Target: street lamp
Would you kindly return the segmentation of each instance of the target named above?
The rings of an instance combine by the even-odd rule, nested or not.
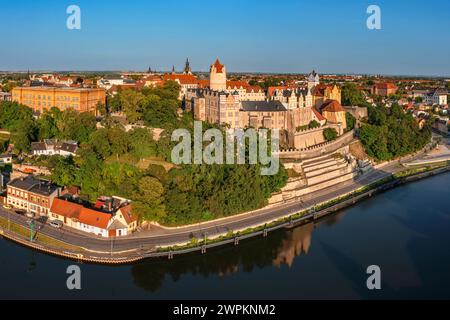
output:
[[[36,225],[35,224],[34,220],[31,220],[29,224],[30,228],[30,242],[34,242],[34,230]]]

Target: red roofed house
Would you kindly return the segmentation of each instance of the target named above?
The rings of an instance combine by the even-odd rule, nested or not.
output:
[[[184,98],[188,89],[193,89],[198,88],[198,81],[197,77],[191,74],[165,74],[163,77],[163,82],[169,81],[173,81],[177,82],[180,86],[180,93],[179,98],[180,100]]]
[[[372,93],[377,95],[384,96],[388,96],[397,92],[398,88],[395,84],[391,83],[378,83],[374,85],[372,89]]]
[[[110,213],[87,208],[80,204],[57,198],[53,202],[49,216],[51,220],[59,220],[66,226],[85,232],[92,233],[96,235],[104,237],[123,236],[128,235],[135,231],[138,225],[137,217],[132,214],[131,206],[130,204],[126,204],[121,207],[114,213]]]
[[[342,132],[339,132],[341,135],[346,128],[346,112],[345,110],[339,102],[335,100],[328,100],[324,102],[324,103],[321,107],[321,112],[324,118],[326,118],[328,122],[334,123],[341,124],[341,126]]]

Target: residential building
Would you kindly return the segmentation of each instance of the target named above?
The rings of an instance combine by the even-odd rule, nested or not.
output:
[[[197,77],[196,77],[190,73],[177,74],[173,73],[171,74],[165,74],[163,77],[163,82],[169,81],[173,81],[177,82],[180,86],[180,90],[179,99],[182,100],[185,96],[188,89],[194,89],[198,87],[198,81]]]
[[[430,92],[424,95],[424,102],[428,105],[439,105],[444,106],[442,105],[447,105],[447,97],[448,93],[446,90],[438,89],[436,91]]]
[[[127,201],[121,201],[119,207],[108,212],[102,211],[97,208],[90,208],[86,207],[81,204],[70,201],[66,199],[56,198],[53,202],[49,216],[50,220],[59,220],[66,226],[85,232],[94,234],[103,237],[108,237],[125,236],[130,234],[136,230],[138,226],[138,221],[135,215],[132,214],[132,205]]]
[[[387,97],[388,96],[396,93],[398,89],[398,88],[395,84],[391,83],[377,83],[373,86],[372,90],[372,94],[374,94]]]
[[[44,86],[40,87],[15,87],[12,91],[12,100],[25,105],[33,109],[35,112],[40,113],[55,107],[63,111],[68,109],[72,109],[79,112],[90,112],[95,113],[98,104],[105,104],[106,100],[106,94],[104,89],[95,88],[67,88],[47,87]]]
[[[31,175],[30,176],[15,179],[9,182],[7,186],[7,204],[15,208],[30,212],[38,216],[47,216],[48,214],[54,199],[59,195],[60,188],[48,181],[38,179]]]
[[[54,155],[69,156],[75,156],[78,148],[78,142],[70,140],[64,141],[60,141],[56,139],[46,139],[42,142],[32,142],[31,145],[32,154],[38,156],[43,155],[50,156]]]
[[[98,80],[97,84],[99,88],[103,88],[104,89],[109,90],[113,87],[133,87],[136,85],[136,81],[130,79],[119,77],[120,78],[108,77]]]

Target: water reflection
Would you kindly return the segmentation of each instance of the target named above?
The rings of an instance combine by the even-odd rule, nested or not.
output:
[[[235,247],[230,246],[210,251],[205,255],[194,254],[190,256],[178,257],[171,261],[148,261],[132,266],[132,274],[136,285],[148,291],[154,292],[160,289],[167,277],[176,282],[184,274],[189,273],[193,275],[206,277],[213,276],[225,277],[229,275],[240,271],[250,273],[256,268],[260,269],[271,266],[279,267],[284,266],[291,268],[296,257],[303,254],[308,254],[312,240],[312,234],[315,228],[315,223],[311,223],[286,230],[280,230],[263,239],[259,238],[248,240]],[[328,225],[333,225],[341,219],[344,213],[340,213],[325,219],[320,222]]]

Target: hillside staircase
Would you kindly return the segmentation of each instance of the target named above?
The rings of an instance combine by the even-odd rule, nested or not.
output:
[[[348,157],[344,156],[340,153],[335,153],[314,158],[287,165],[300,175],[295,178],[290,178],[286,186],[278,193],[273,195],[269,202],[271,204],[288,201],[316,191],[334,186],[357,177],[359,172],[357,162]]]

